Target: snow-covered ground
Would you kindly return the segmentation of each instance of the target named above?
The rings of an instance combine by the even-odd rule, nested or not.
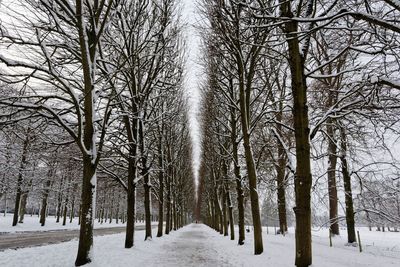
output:
[[[198,224],[192,224],[161,238],[155,238],[151,241],[143,241],[144,231],[137,231],[135,235],[135,247],[131,249],[124,249],[124,234],[94,237],[94,262],[88,265],[89,267],[124,266],[139,266],[176,267],[205,266],[209,267],[222,266],[264,266],[285,267],[294,265],[294,236],[291,232],[287,236],[273,235],[273,229],[269,229],[269,234],[264,230],[264,253],[257,256],[253,255],[252,233],[246,233],[246,245],[238,246],[235,241],[231,241],[228,237],[224,237],[207,226]],[[322,267],[335,267],[378,266],[383,267],[400,266],[400,253],[386,254],[384,250],[376,255],[374,250],[367,250],[361,254],[356,247],[345,247],[345,237],[334,237],[334,248],[330,247],[325,230],[313,232],[313,266]],[[40,267],[53,266],[73,266],[77,248],[77,240],[64,243],[47,246],[0,252],[0,266],[15,267],[36,266]],[[398,249],[400,244],[400,233],[382,233],[362,231],[365,241],[365,246],[372,240],[373,244],[381,248],[391,249]],[[154,235],[156,230],[152,229]]]
[[[0,233],[10,233],[30,231],[42,231],[65,230],[72,230],[79,229],[78,218],[73,219],[72,223],[69,223],[69,217],[64,227],[62,224],[62,218],[59,223],[56,223],[56,218],[53,216],[49,216],[46,220],[45,226],[42,227],[39,222],[39,219],[37,215],[35,216],[26,215],[24,219],[24,223],[20,224],[20,223],[15,226],[12,226],[12,220],[13,214],[8,214],[4,217],[2,214],[0,217]],[[96,220],[95,223],[95,228],[100,228],[121,227],[125,225],[120,222],[116,224],[114,219],[111,225],[108,221],[101,224]]]

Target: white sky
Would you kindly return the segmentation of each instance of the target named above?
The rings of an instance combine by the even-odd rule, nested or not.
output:
[[[185,88],[188,98],[190,131],[193,147],[193,173],[195,181],[196,191],[196,198],[197,196],[197,190],[199,183],[199,172],[201,161],[201,133],[199,121],[200,95],[200,91],[199,89],[202,73],[199,63],[200,42],[200,38],[198,33],[194,26],[200,20],[196,6],[196,1],[192,0],[182,0],[183,8],[183,21],[187,23],[185,29],[185,33],[187,40],[187,60],[186,67]]]
[[[189,108],[189,126],[193,149],[192,159],[193,157],[193,173],[196,190],[196,198],[197,196],[197,189],[199,182],[199,172],[201,161],[201,133],[199,121],[199,111],[201,98],[199,89],[202,72],[199,63],[198,65],[200,52],[200,37],[194,26],[200,20],[195,0],[181,0],[182,12],[182,19],[186,26],[184,27],[187,45],[187,61],[186,66],[185,81],[184,85],[187,96]],[[14,2],[13,0],[5,0],[7,1],[0,0],[0,8],[3,3],[3,8],[6,3],[10,4]]]

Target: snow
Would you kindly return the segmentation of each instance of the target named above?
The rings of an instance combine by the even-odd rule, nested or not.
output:
[[[294,266],[294,238],[293,229],[289,229],[289,234],[284,236],[272,234],[274,229],[270,228],[267,235],[265,227],[263,234],[265,252],[257,256],[253,255],[252,232],[246,234],[246,244],[238,247],[237,241],[231,241],[228,237],[224,237],[207,226],[199,224],[192,224],[166,236],[156,238],[151,241],[143,241],[144,231],[137,231],[135,235],[135,246],[130,249],[123,249],[125,234],[118,234],[106,236],[99,236],[94,238],[94,261],[87,267],[124,266],[161,266],[165,267],[210,266],[270,266],[279,267]],[[400,245],[399,233],[368,232],[368,229],[361,229],[361,235],[365,244],[372,241],[378,246],[383,245],[388,249],[392,246],[397,249],[397,253],[390,255],[383,252],[377,255],[373,251],[360,253],[357,247],[345,247],[346,237],[335,237],[333,241],[334,247],[330,248],[326,228],[319,231],[313,231],[313,267],[331,267],[383,266],[387,267],[400,266],[400,253],[398,252]],[[17,250],[8,250],[0,253],[0,266],[6,266],[10,267],[17,266],[73,266],[77,248],[77,240],[64,243],[40,247],[28,248]],[[40,258],[40,262],[31,260]]]
[[[371,76],[370,81],[373,85],[374,84],[379,82],[379,80],[378,76],[374,75],[372,76]]]
[[[42,231],[65,230],[74,230],[79,229],[78,218],[74,218],[72,223],[69,223],[69,217],[67,218],[67,222],[65,226],[62,226],[62,218],[60,218],[60,222],[56,224],[56,219],[53,215],[46,218],[46,222],[45,226],[41,227],[39,221],[39,216],[35,215],[31,217],[29,214],[25,214],[24,223],[20,224],[20,223],[16,226],[12,227],[12,218],[13,214],[9,213],[5,218],[3,215],[0,215],[0,233],[10,233],[30,231]],[[94,228],[102,228],[121,227],[126,225],[120,222],[116,224],[114,219],[111,225],[107,219],[102,225],[96,219],[95,223]],[[135,225],[140,225],[139,223]]]

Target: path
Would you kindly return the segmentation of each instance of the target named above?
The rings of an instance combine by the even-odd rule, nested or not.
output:
[[[150,266],[161,266],[166,267],[187,266],[206,267],[215,266],[231,266],[231,263],[222,255],[220,253],[221,248],[217,248],[215,243],[211,239],[215,236],[213,232],[210,232],[207,226],[200,224],[191,224],[174,233],[173,239],[171,241],[164,244],[159,249],[160,253],[157,257],[155,262],[150,264]],[[219,235],[218,238],[222,238]]]
[[[238,246],[236,241],[232,241],[206,226],[201,224],[191,224],[160,238],[155,237],[156,229],[153,229],[153,240],[144,242],[144,231],[136,231],[135,236],[135,246],[130,249],[124,249],[124,243],[125,237],[124,233],[110,235],[98,236],[94,240],[93,262],[86,267],[107,267],[111,266],[120,267],[130,266],[135,267],[248,267],[270,266],[279,267],[287,267],[294,266],[295,240],[292,232],[285,236],[263,233],[264,245],[265,250],[263,254],[255,256],[253,250],[253,232],[246,233],[246,243],[242,246]],[[360,253],[357,248],[344,246],[342,238],[334,239],[334,247],[329,247],[328,239],[314,236],[313,253],[313,266],[318,267],[374,267],[378,266],[393,267],[400,266],[400,259],[396,257],[389,257],[382,255],[375,255],[366,252]],[[54,245],[34,247],[15,250],[6,250],[0,253],[0,266],[15,267],[62,267],[73,266],[79,241],[75,240]]]
[[[7,249],[13,249],[31,247],[36,246],[40,246],[48,244],[54,244],[69,241],[79,236],[79,230],[52,230],[54,231],[34,232],[29,232],[13,233],[0,235],[0,251]],[[104,228],[94,229],[94,236],[100,236],[120,233],[125,232],[126,227],[115,227],[111,228]],[[134,228],[137,230],[144,230],[146,226],[141,225]]]

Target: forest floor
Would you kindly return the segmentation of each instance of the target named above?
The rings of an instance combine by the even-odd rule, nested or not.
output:
[[[237,241],[231,241],[228,237],[224,237],[207,226],[200,224],[192,224],[161,238],[154,238],[150,241],[143,241],[144,231],[135,231],[135,246],[131,249],[124,249],[124,234],[119,234],[94,237],[94,261],[87,267],[126,266],[188,267],[193,266],[199,267],[240,266],[270,266],[279,267],[294,266],[294,235],[291,228],[286,236],[272,234],[274,229],[270,228],[268,234],[265,228],[263,233],[264,245],[264,253],[257,256],[253,255],[252,232],[246,234],[246,244],[238,247]],[[329,248],[329,241],[326,237],[324,230],[313,231],[313,266],[322,267],[346,267],[367,266],[396,267],[400,266],[400,233],[382,233],[363,229],[362,234],[365,241],[364,252],[360,253],[357,247],[351,247],[345,246],[345,236],[335,237],[333,241],[334,246]],[[58,244],[0,252],[0,266],[12,267],[17,266],[21,267],[30,266],[36,267],[59,266],[73,266],[77,248],[77,240]],[[157,231],[153,229],[153,236]]]

